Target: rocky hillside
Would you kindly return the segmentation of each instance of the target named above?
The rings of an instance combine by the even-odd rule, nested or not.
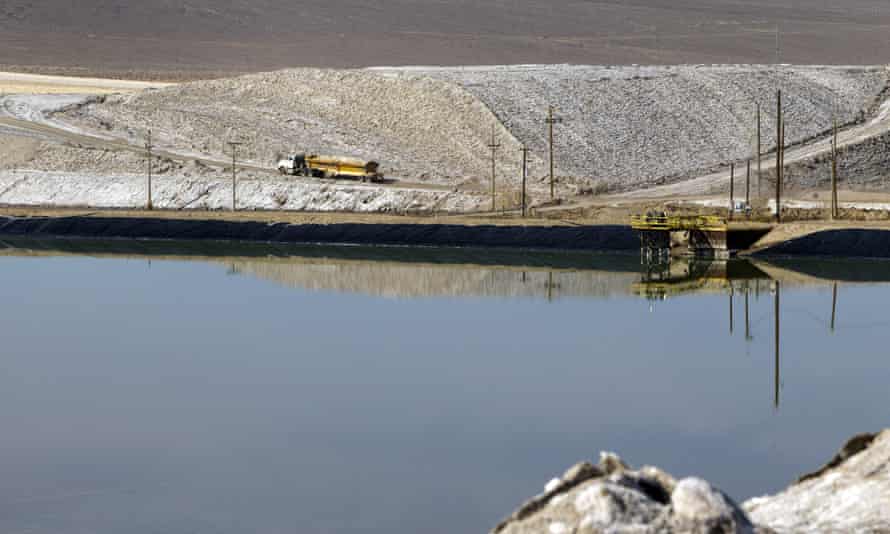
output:
[[[882,68],[853,68],[740,66],[619,67],[571,66],[566,65],[410,70],[460,85],[483,101],[519,140],[543,155],[547,150],[546,115],[551,104],[564,122],[555,126],[558,173],[582,181],[603,181],[613,188],[628,189],[701,174],[717,165],[747,158],[753,153],[756,136],[756,104],[762,104],[761,136],[764,150],[775,149],[776,89],[783,89],[787,142],[792,145],[829,131],[835,110],[842,124],[861,120],[876,108],[876,100],[887,84],[887,72]]]
[[[158,146],[198,154],[224,155],[227,151],[226,141],[242,140],[241,157],[272,168],[278,155],[298,151],[341,154],[382,161],[386,174],[409,180],[455,184],[488,175],[490,165],[487,146],[496,119],[483,103],[459,86],[411,74],[384,76],[368,71],[298,69],[188,84],[158,90],[96,99],[85,105],[72,106],[62,117],[86,129],[139,142],[151,127]],[[501,165],[515,175],[515,157],[521,145],[500,125],[496,131],[503,148]]]
[[[410,181],[486,187],[490,173],[489,144],[493,128],[500,146],[498,153],[499,180],[515,188],[519,179],[520,145],[525,142],[532,150],[530,170],[532,188],[542,192],[547,171],[547,108],[553,104],[562,123],[555,127],[557,168],[564,194],[587,189],[628,190],[690,177],[752,154],[755,136],[755,104],[762,103],[762,144],[767,150],[775,145],[775,90],[782,87],[786,100],[786,140],[792,145],[826,133],[835,113],[843,124],[856,123],[873,113],[887,84],[887,71],[881,67],[776,67],[740,66],[608,67],[553,65],[547,66],[335,70],[297,69],[188,84],[134,94],[99,98],[67,109],[60,117],[82,128],[140,143],[151,127],[159,146],[195,154],[223,156],[231,139],[245,141],[242,157],[270,167],[278,154],[299,151],[345,154],[382,161],[389,175]]]

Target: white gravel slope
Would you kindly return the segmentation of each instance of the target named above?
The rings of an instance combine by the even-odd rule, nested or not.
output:
[[[83,106],[72,106],[62,116],[66,121],[102,134],[111,134],[137,143],[151,126],[157,146],[182,153],[220,156],[228,152],[226,142],[233,139],[244,141],[240,157],[255,164],[272,167],[278,154],[294,152],[331,153],[380,160],[387,175],[421,181],[456,183],[487,174],[490,165],[487,144],[495,118],[484,104],[458,86],[411,74],[385,76],[358,70],[295,69],[234,78],[190,83],[159,90],[102,98]],[[519,143],[500,126],[497,130],[506,155],[518,152]]]
[[[828,131],[835,108],[842,123],[860,122],[876,115],[886,91],[888,75],[885,67],[739,66],[610,67],[553,65],[449,68],[422,67],[351,70],[293,69],[94,98],[18,96],[0,98],[0,114],[102,139],[120,139],[138,148],[151,127],[156,148],[187,157],[227,158],[229,139],[242,140],[239,161],[272,168],[277,154],[300,151],[349,155],[381,161],[388,176],[411,182],[463,185],[485,192],[491,171],[489,144],[493,125],[500,145],[497,164],[499,190],[514,194],[519,184],[520,147],[523,142],[531,146],[530,185],[533,201],[545,198],[547,165],[546,108],[552,104],[564,122],[556,126],[556,154],[561,196],[584,190],[634,191],[665,182],[680,187],[726,163],[748,157],[753,150],[755,101],[763,104],[762,134],[765,151],[775,144],[775,89],[781,86],[785,95],[788,143],[804,142]],[[291,209],[399,210],[448,205],[455,209],[474,210],[484,202],[479,195],[317,182],[278,181],[270,176],[249,205],[269,207],[269,196],[279,182],[289,191],[280,207]],[[109,151],[100,143],[93,147],[44,145],[27,161],[17,158],[11,165],[0,161],[0,168],[27,168],[47,172],[33,176],[55,176],[54,170],[85,178],[84,186],[102,206],[101,180],[140,174],[146,165],[140,155]],[[155,171],[181,181],[182,195],[188,196],[190,184],[215,180],[217,172],[163,161]],[[60,203],[55,191],[38,187],[29,203]],[[134,197],[110,195],[126,205],[138,205],[142,198],[133,185]],[[72,203],[90,205],[85,196],[70,197]]]
[[[762,103],[762,141],[765,151],[775,147],[775,98],[777,87],[784,91],[787,142],[792,145],[829,130],[835,105],[842,124],[863,119],[887,84],[887,71],[882,67],[769,66],[725,65],[721,66],[619,67],[552,65],[513,66],[456,68],[380,68],[376,72],[399,72],[405,70],[458,84],[484,102],[517,138],[545,157],[547,149],[547,107],[552,104],[565,122],[555,127],[557,172],[580,181],[604,181],[614,188],[626,190],[671,179],[697,175],[722,163],[748,158],[754,148],[756,102]]]
[[[253,179],[238,182],[237,199],[239,209],[266,209],[400,213],[408,211],[429,211],[456,212],[478,210],[489,201],[484,196],[437,191],[378,187],[359,185],[328,184],[282,179]],[[54,172],[35,170],[0,170],[0,204],[28,206],[61,206],[111,208],[144,207],[146,200],[146,179],[145,175]],[[230,209],[232,199],[231,181],[228,177],[165,175],[153,179],[153,204],[163,209]]]

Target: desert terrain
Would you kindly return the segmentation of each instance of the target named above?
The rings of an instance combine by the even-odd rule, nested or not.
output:
[[[659,3],[646,0],[589,3],[528,0],[508,5],[461,2],[312,2],[296,5],[273,0],[218,5],[204,0],[185,2],[60,2],[8,0],[0,4],[0,113],[0,203],[27,206],[137,208],[146,205],[146,173],[151,166],[153,206],[168,209],[224,209],[232,206],[231,140],[243,143],[237,155],[237,204],[243,209],[413,213],[517,213],[521,197],[521,147],[528,147],[528,204],[540,215],[596,218],[620,205],[637,209],[653,198],[708,209],[726,206],[732,165],[737,199],[747,190],[756,208],[768,211],[775,180],[776,118],[775,93],[780,88],[785,94],[785,196],[798,210],[821,210],[830,179],[830,132],[835,119],[839,124],[841,196],[845,209],[884,211],[890,163],[890,91],[885,57],[890,57],[890,6],[870,0],[854,0],[841,8],[822,0],[774,3],[740,0]],[[274,172],[278,157],[296,152],[331,153],[381,161],[387,178],[384,184],[286,177]],[[547,116],[550,105],[561,122],[554,127],[555,196],[550,197]],[[762,173],[756,174],[756,116],[760,106]],[[151,130],[151,164],[145,147]],[[498,145],[492,163],[491,140]]]
[[[476,213],[492,210],[490,142],[496,140],[494,209],[500,213],[516,213],[521,199],[521,146],[529,149],[526,189],[529,207],[549,216],[589,215],[605,206],[638,205],[651,197],[687,202],[705,208],[726,207],[732,165],[739,199],[746,187],[757,207],[768,208],[774,186],[776,133],[775,90],[784,91],[786,199],[799,202],[791,208],[820,208],[829,182],[830,131],[838,120],[842,200],[884,210],[890,113],[886,66],[699,65],[693,66],[636,66],[526,65],[477,67],[379,67],[363,69],[292,69],[176,84],[10,74],[0,76],[0,200],[7,205],[136,208],[147,204],[148,138],[151,130],[153,206],[168,209],[224,209],[232,206],[231,141],[241,142],[237,155],[237,204],[240,209],[416,213]],[[381,162],[386,176],[384,184],[366,184],[353,180],[282,176],[277,173],[276,160],[294,152],[342,154]],[[554,126],[554,199],[550,198],[547,114],[551,105],[562,122]],[[762,174],[746,174],[746,164],[756,165],[757,109],[760,105]]]
[[[840,4],[826,0],[728,0],[663,2],[655,0],[609,0],[594,2],[527,0],[504,2],[386,0],[372,3],[352,1],[329,2],[318,0],[296,3],[277,0],[214,2],[207,0],[135,2],[131,0],[5,0],[0,3],[0,70],[174,80],[203,78],[292,67],[357,67],[391,65],[591,64],[701,64],[724,63],[883,64],[890,55],[890,5],[879,0],[851,0]],[[776,28],[781,35],[777,59]]]

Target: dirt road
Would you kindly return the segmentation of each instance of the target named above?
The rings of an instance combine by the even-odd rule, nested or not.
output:
[[[658,198],[712,194],[728,187],[731,172],[727,169],[676,183],[629,192],[617,196],[625,198]],[[840,149],[859,143],[870,138],[890,131],[890,99],[882,104],[877,115],[865,123],[847,128],[838,133],[838,145]],[[795,147],[785,149],[785,165],[811,158],[820,154],[830,153],[831,141],[830,136]],[[776,165],[775,155],[762,157],[762,169],[765,174],[774,169]],[[745,162],[736,162],[736,181],[744,180]],[[752,189],[756,187],[756,161],[752,161]],[[765,183],[762,183],[763,193],[768,194]]]
[[[130,152],[145,156],[146,150],[143,146],[132,144],[122,139],[80,131],[56,120],[49,120],[46,115],[48,103],[36,98],[33,105],[25,101],[11,101],[0,96],[0,129],[6,128],[14,131],[25,132],[50,140],[72,143],[87,147]],[[53,76],[23,75],[19,77],[10,75],[10,79],[39,80],[45,85],[31,86],[28,94],[43,95],[67,95],[74,89],[86,95],[95,91],[106,92],[125,90],[133,91],[158,86],[154,83],[95,79],[85,79],[85,85],[78,85],[81,79]],[[176,151],[154,148],[153,155],[179,162],[195,162],[212,167],[231,168],[231,160],[180,153]],[[447,191],[454,188],[450,186],[409,182],[396,178],[388,178],[381,183],[368,185],[363,187],[393,187],[414,190]],[[237,168],[263,174],[278,174],[275,169],[246,162],[238,162]],[[353,179],[328,179],[300,178],[300,180],[327,184],[349,185],[363,188]],[[2,94],[2,85],[5,73],[0,73],[0,94]]]
[[[109,79],[43,75],[0,71],[0,93],[31,94],[101,94],[127,92],[131,92],[153,87],[158,88],[172,85],[168,83]]]

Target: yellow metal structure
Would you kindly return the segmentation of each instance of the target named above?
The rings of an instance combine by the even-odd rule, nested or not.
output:
[[[631,217],[631,227],[636,230],[665,231],[688,231],[693,230],[704,231],[723,232],[727,231],[728,227],[726,220],[717,216],[678,216],[656,215],[635,215]]]

